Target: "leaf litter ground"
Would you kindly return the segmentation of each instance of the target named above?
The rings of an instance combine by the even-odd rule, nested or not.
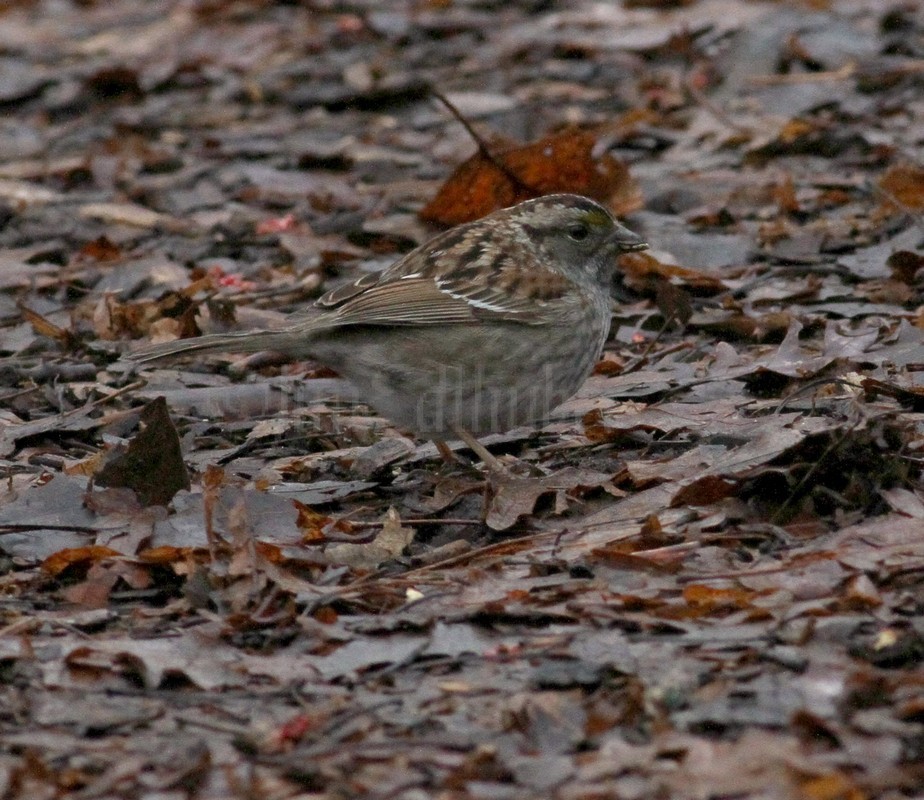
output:
[[[922,493],[924,171],[920,164],[924,11],[919,3],[482,3],[116,3],[8,4],[0,12],[0,156],[0,453],[6,478],[0,503],[0,794],[4,797],[271,798],[912,797],[924,790],[924,497]],[[485,439],[511,471],[487,489],[478,470],[443,465],[433,444],[411,440],[371,413],[336,375],[314,365],[227,356],[135,373],[117,358],[132,342],[274,323],[337,283],[383,267],[436,230],[420,220],[451,221],[533,189],[583,191],[611,204],[653,247],[620,263],[612,340],[593,377],[541,426]],[[482,137],[481,151],[447,106]]]

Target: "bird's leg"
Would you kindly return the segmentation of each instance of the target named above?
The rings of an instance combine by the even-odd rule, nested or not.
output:
[[[486,522],[496,491],[495,482],[499,479],[510,476],[507,470],[472,434],[460,427],[454,425],[452,429],[456,436],[480,458],[489,471],[489,475],[485,476],[482,497],[482,505],[481,516],[482,522]]]
[[[454,425],[452,429],[456,436],[474,452],[483,462],[490,471],[497,475],[507,475],[508,471],[495,456],[488,451],[477,439],[464,429]]]
[[[440,456],[446,465],[458,465],[460,462],[456,455],[445,441],[441,439],[434,439],[433,441]]]

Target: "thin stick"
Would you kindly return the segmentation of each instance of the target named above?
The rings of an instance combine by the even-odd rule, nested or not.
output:
[[[508,178],[516,189],[534,196],[542,195],[542,192],[526,183],[504,163],[492,153],[487,144],[451,101],[440,92],[431,88],[431,95],[443,104],[454,118],[461,124],[476,144],[480,154]]]

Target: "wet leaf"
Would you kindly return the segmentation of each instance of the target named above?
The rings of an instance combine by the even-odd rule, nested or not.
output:
[[[143,505],[166,505],[180,489],[189,489],[190,484],[181,452],[177,432],[170,418],[165,400],[160,397],[144,407],[141,416],[141,431],[131,439],[127,447],[114,450],[94,478],[102,486],[131,488],[135,491]]]
[[[435,196],[420,212],[421,219],[443,225],[453,225],[476,219],[498,209],[532,197],[561,192],[582,194],[602,202],[618,214],[625,214],[639,207],[641,201],[638,189],[625,165],[608,154],[597,155],[598,140],[592,132],[568,129],[527,145],[491,147],[491,160],[479,153],[460,165]]]

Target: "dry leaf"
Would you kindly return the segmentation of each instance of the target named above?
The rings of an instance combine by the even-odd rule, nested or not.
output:
[[[533,197],[560,192],[576,193],[590,197],[606,205],[619,216],[640,208],[641,202],[640,190],[623,163],[608,154],[596,155],[597,137],[592,133],[572,128],[527,145],[508,146],[492,151],[493,161],[478,153],[458,167],[420,214],[423,220],[443,225],[453,225],[477,219],[496,210]]]

